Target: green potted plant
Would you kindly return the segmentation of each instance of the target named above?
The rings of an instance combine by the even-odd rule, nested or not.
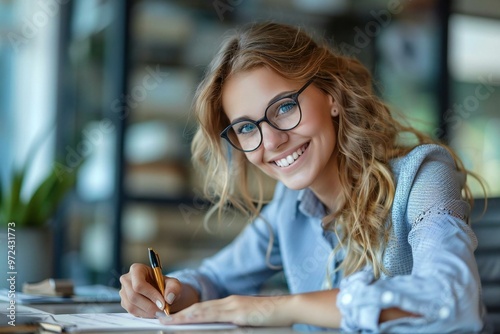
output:
[[[2,224],[7,225],[7,222],[15,222],[16,228],[38,228],[45,227],[54,214],[60,203],[68,191],[74,186],[76,179],[76,170],[70,173],[63,175],[58,175],[57,171],[53,168],[44,178],[29,198],[23,199],[21,194],[27,173],[27,166],[13,171],[12,176],[9,183],[0,181],[0,220]]]
[[[57,169],[53,167],[34,190],[31,195],[25,198],[21,195],[29,172],[34,167],[31,159],[22,166],[14,169],[7,180],[0,180],[0,232],[1,248],[0,253],[0,268],[3,276],[12,271],[16,273],[16,289],[21,291],[22,283],[38,281],[50,277],[52,273],[52,254],[53,246],[50,222],[66,194],[71,190],[76,181],[77,168],[63,174]],[[6,287],[7,280],[3,278],[0,288]]]

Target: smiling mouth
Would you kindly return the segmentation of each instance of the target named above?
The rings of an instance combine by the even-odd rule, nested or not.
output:
[[[308,143],[301,147],[291,154],[282,159],[276,160],[273,162],[279,167],[287,167],[295,163],[308,147]]]

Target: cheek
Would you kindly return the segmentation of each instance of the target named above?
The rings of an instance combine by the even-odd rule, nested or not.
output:
[[[258,166],[259,164],[262,160],[262,156],[259,152],[261,148],[257,149],[259,150],[253,152],[245,153],[245,155],[248,161],[252,164]]]
[[[311,135],[316,135],[324,133],[335,132],[334,122],[332,118],[328,113],[327,115],[321,114],[315,114],[301,122],[301,130]]]
[[[247,159],[250,164],[254,166],[262,172],[272,178],[276,178],[276,176],[272,170],[272,166],[271,166],[265,161],[263,161],[263,156],[260,152],[260,148],[259,150],[245,154]]]

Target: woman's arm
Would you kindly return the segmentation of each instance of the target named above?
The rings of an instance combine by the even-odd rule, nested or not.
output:
[[[182,283],[191,285],[198,293],[201,301],[221,298],[236,294],[247,295],[254,295],[259,293],[262,284],[278,271],[282,265],[282,261],[277,232],[275,227],[276,219],[272,218],[280,215],[282,197],[284,192],[283,184],[278,184],[272,201],[265,206],[259,217],[251,223],[228,245],[211,257],[204,260],[196,270],[179,270],[168,275],[179,279]],[[275,267],[271,268],[270,263]]]
[[[341,315],[336,305],[336,301],[339,289],[327,290],[300,294],[264,297],[246,296],[238,296],[234,295],[223,299],[213,300],[195,304],[169,317],[161,317],[160,320],[165,324],[202,322],[230,322],[242,326],[291,326],[299,323],[328,328],[340,328]],[[414,315],[396,308],[391,308],[380,311],[380,322]]]
[[[306,323],[320,327],[340,327],[340,323],[341,315],[339,310],[336,305],[337,296],[339,292],[339,289],[331,289],[333,290],[322,291],[300,294],[293,296],[289,307],[294,309],[288,311],[294,315],[294,323]],[[380,323],[405,317],[416,317],[417,315],[400,309],[395,307],[380,310],[379,323]]]
[[[337,305],[342,311],[342,328],[350,332],[365,329],[374,331],[413,332],[417,329],[424,332],[480,331],[482,327],[482,304],[480,298],[481,285],[474,256],[477,241],[471,229],[464,221],[469,213],[469,205],[461,199],[461,190],[465,177],[456,170],[454,162],[445,150],[434,145],[417,148],[406,158],[398,162],[398,186],[392,212],[393,233],[390,239],[388,248],[385,253],[384,264],[392,277],[376,280],[369,268],[353,274],[342,280]],[[381,318],[372,316],[379,309],[389,309],[394,307],[420,315],[413,317],[392,321],[384,321],[384,313]],[[407,255],[410,250],[411,256]]]
[[[242,326],[291,326],[297,323],[305,323],[322,327],[338,328],[340,324],[340,314],[335,304],[338,289],[322,291],[302,294],[260,297],[258,296],[241,296],[235,295],[220,299],[195,304],[169,317],[160,317],[161,322],[167,324],[218,322],[230,322]]]

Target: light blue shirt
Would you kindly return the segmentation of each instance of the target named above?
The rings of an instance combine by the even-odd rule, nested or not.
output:
[[[199,291],[202,300],[219,298],[234,294],[245,295],[258,294],[263,284],[278,271],[283,271],[290,293],[302,293],[338,287],[337,305],[342,314],[341,329],[351,331],[427,332],[439,333],[457,331],[480,331],[483,325],[484,308],[481,299],[481,285],[473,252],[478,244],[475,235],[466,223],[470,209],[460,195],[465,176],[457,171],[453,160],[446,150],[436,145],[423,145],[416,148],[406,156],[391,163],[396,182],[396,193],[392,209],[392,235],[383,256],[384,266],[390,273],[375,281],[370,266],[345,278],[341,272],[327,274],[327,266],[331,265],[330,272],[343,258],[343,251],[338,252],[329,262],[329,257],[338,241],[334,233],[322,230],[321,219],[325,214],[323,205],[309,189],[291,190],[278,183],[273,199],[262,211],[261,217],[246,227],[234,241],[214,256],[205,260],[198,269],[177,272],[170,274]],[[417,318],[403,318],[378,324],[381,309],[395,307],[421,315]],[[270,237],[274,237],[267,257]]]

